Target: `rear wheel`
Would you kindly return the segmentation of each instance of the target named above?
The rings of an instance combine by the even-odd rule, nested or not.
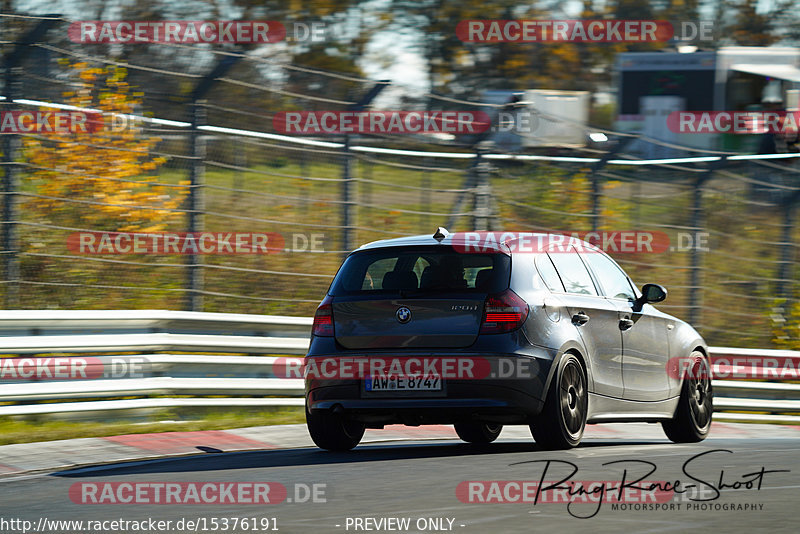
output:
[[[485,444],[490,443],[496,440],[502,430],[502,425],[498,424],[475,422],[467,422],[463,423],[458,423],[454,425],[456,432],[460,439],[466,442],[480,444]]]
[[[352,449],[359,443],[365,432],[365,426],[347,419],[343,416],[326,411],[310,411],[306,408],[306,415],[307,427],[313,441],[318,447],[332,451],[344,451]]]
[[[705,357],[700,351],[693,351],[690,356],[691,365],[684,379],[678,406],[672,420],[661,423],[667,438],[676,443],[690,443],[702,441],[707,437],[711,426],[713,411],[713,392],[709,366]]]
[[[535,441],[545,449],[567,449],[577,446],[581,441],[586,422],[588,409],[588,395],[586,375],[580,362],[576,356],[568,353],[560,360],[558,369],[550,386],[542,413],[536,418],[530,428]]]

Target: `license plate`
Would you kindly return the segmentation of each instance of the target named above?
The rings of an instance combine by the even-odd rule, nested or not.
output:
[[[442,380],[440,376],[430,376],[377,376],[365,378],[365,391],[442,391]]]

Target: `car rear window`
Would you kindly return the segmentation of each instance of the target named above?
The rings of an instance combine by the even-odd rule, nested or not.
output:
[[[417,292],[422,293],[453,292],[475,292],[494,293],[508,288],[510,277],[510,257],[505,254],[469,254],[458,252],[450,247],[440,245],[429,247],[390,247],[359,252],[350,255],[345,261],[331,285],[330,294],[334,296],[379,293]]]

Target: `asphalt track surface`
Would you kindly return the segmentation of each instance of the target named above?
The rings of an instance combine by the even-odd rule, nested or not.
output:
[[[712,436],[700,444],[674,445],[665,439],[591,438],[572,451],[543,451],[530,439],[502,437],[490,446],[475,447],[452,439],[367,443],[348,453],[331,453],[312,448],[237,452],[152,460],[47,473],[26,474],[0,480],[0,519],[28,519],[36,527],[41,520],[172,520],[168,529],[146,531],[118,528],[107,532],[190,532],[184,521],[206,520],[197,524],[197,532],[265,532],[274,530],[233,528],[232,519],[255,521],[284,533],[409,532],[503,533],[510,532],[797,532],[800,507],[800,438],[789,436],[771,437],[767,431],[763,437]],[[647,481],[680,481],[686,493],[672,497],[673,510],[613,509],[612,503],[519,503],[463,503],[455,492],[462,481],[540,480],[548,460],[572,463],[578,470],[570,480],[620,481],[626,468],[628,481],[638,478],[655,466]],[[250,481],[280,482],[288,489],[288,499],[276,504],[86,505],[70,501],[69,490],[74,483],[143,482],[245,482]],[[324,502],[291,502],[295,488],[324,483]],[[569,464],[552,462],[544,480],[562,479],[573,469]],[[377,521],[390,518],[409,518],[409,528],[401,528],[378,528]],[[750,488],[713,490],[720,487],[720,476],[726,486],[751,481]],[[0,525],[0,532],[23,532],[18,528]],[[356,528],[355,518],[374,519]],[[422,522],[429,518],[440,518],[441,525]],[[223,531],[222,518],[229,518],[228,529]],[[79,532],[51,528],[45,532]]]

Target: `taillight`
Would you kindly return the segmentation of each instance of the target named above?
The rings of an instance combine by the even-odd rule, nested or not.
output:
[[[317,309],[314,317],[312,329],[312,334],[316,336],[324,336],[329,337],[334,336],[333,316],[332,307],[333,297],[327,295]]]
[[[509,289],[501,293],[487,296],[485,301],[483,318],[480,331],[481,334],[490,334],[510,332],[521,327],[528,315],[529,311],[528,304],[512,291]]]

